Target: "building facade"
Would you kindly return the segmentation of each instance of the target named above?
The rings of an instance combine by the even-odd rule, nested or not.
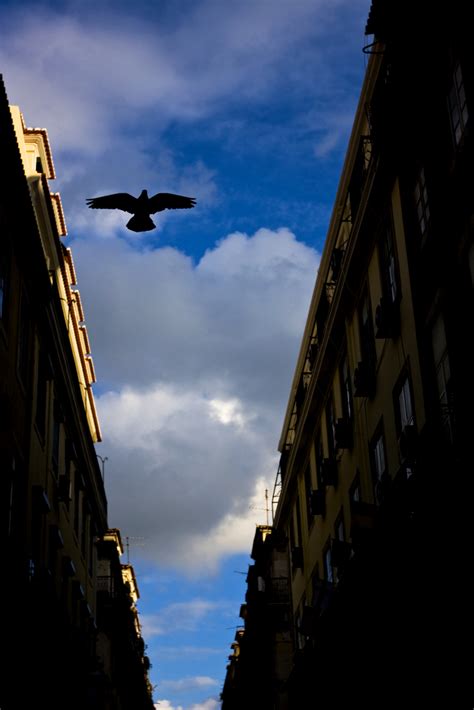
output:
[[[95,687],[98,673],[102,672],[97,654],[97,544],[108,531],[106,494],[94,446],[101,436],[92,390],[95,374],[71,250],[65,246],[66,227],[60,197],[49,186],[55,175],[51,151],[46,130],[26,127],[18,107],[9,106],[4,87],[0,82],[0,152],[3,167],[0,179],[0,539],[4,556],[1,609],[7,610],[3,632],[6,650],[1,667],[0,706],[5,710],[24,707],[33,702],[48,708],[126,708],[132,704],[97,705]]]
[[[350,702],[379,707],[422,707],[444,696],[452,707],[471,696],[468,655],[462,653],[457,634],[470,622],[469,602],[451,586],[449,566],[460,569],[469,536],[469,510],[462,505],[474,468],[469,436],[474,430],[472,399],[474,392],[473,348],[474,304],[474,175],[473,166],[474,62],[466,9],[455,3],[448,5],[373,0],[366,28],[368,64],[300,349],[279,446],[281,458],[274,491],[274,530],[288,539],[293,657],[286,683],[289,708],[341,707]],[[270,697],[265,707],[276,708]]]

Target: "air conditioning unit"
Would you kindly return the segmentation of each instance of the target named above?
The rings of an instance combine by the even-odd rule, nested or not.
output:
[[[375,337],[381,339],[398,337],[400,330],[400,315],[398,302],[394,302],[386,297],[382,297],[375,311],[375,324],[376,328]]]
[[[367,397],[372,398],[375,393],[375,374],[373,365],[367,360],[364,360],[359,362],[354,372],[354,396],[359,397]]]
[[[328,486],[337,486],[338,476],[337,464],[336,459],[332,458],[324,458],[321,463],[320,472],[321,478],[323,485]]]
[[[309,506],[311,515],[316,516],[325,514],[325,492],[323,488],[311,491],[309,499]]]
[[[351,449],[353,445],[353,441],[352,422],[347,416],[343,418],[338,418],[335,424],[335,445],[337,449]]]
[[[415,425],[413,424],[408,424],[403,429],[400,434],[398,441],[400,459],[402,462],[407,461],[413,461],[416,457],[417,452],[418,436]]]

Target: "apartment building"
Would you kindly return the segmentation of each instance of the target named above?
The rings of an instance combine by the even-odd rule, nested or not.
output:
[[[153,707],[150,695],[148,705],[117,700],[115,704],[100,705],[96,681],[104,672],[97,653],[98,616],[97,593],[97,545],[107,532],[107,499],[94,444],[102,439],[92,389],[96,375],[71,250],[65,245],[66,225],[59,194],[49,188],[56,174],[46,129],[28,128],[18,107],[9,105],[4,86],[0,80],[0,277],[0,546],[3,554],[1,596],[4,650],[0,684],[0,705],[3,710],[14,710],[34,704],[52,709]],[[146,674],[141,677],[146,690]]]
[[[466,634],[470,617],[463,565],[469,537],[470,480],[474,469],[470,437],[474,428],[472,397],[474,393],[474,207],[473,134],[474,93],[473,52],[466,10],[460,3],[433,4],[373,0],[366,27],[367,68],[302,340],[279,444],[281,455],[273,496],[273,532],[287,539],[293,656],[286,684],[289,708],[338,707],[360,702],[364,707],[423,707],[435,700],[452,707],[469,698],[469,655],[462,651],[459,636]],[[276,708],[270,696],[262,707]]]

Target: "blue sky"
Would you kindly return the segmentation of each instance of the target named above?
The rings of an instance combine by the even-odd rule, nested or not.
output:
[[[277,445],[296,359],[366,62],[362,50],[369,0],[138,0],[134,2],[0,2],[0,65],[10,102],[20,106],[27,125],[48,128],[58,178],[50,187],[61,193],[86,319],[98,380],[95,392],[103,434],[98,453],[104,458],[110,524],[130,540],[129,558],[136,568],[141,595],[139,610],[151,663],[157,709],[215,710],[245,590],[245,576],[256,522],[265,522],[265,489],[272,491],[278,460]],[[125,229],[127,215],[114,211],[89,211],[86,198],[124,190],[137,196],[144,187],[151,193],[167,191],[196,197],[196,209],[156,215],[157,230],[139,236]]]

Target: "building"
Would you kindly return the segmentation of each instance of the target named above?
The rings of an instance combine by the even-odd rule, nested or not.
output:
[[[99,706],[112,709],[118,707],[133,710],[153,710],[152,691],[148,676],[150,662],[145,653],[145,647],[136,605],[139,595],[138,585],[132,565],[121,563],[120,558],[123,553],[123,548],[120,532],[115,529],[107,531],[97,543],[97,624],[98,628],[97,641],[97,654],[100,670],[96,675]]]
[[[454,707],[470,698],[468,657],[458,639],[470,618],[462,568],[469,545],[470,481],[474,469],[470,435],[474,429],[473,413],[474,239],[473,169],[474,61],[466,9],[456,2],[448,5],[373,0],[366,27],[368,64],[298,358],[279,445],[281,458],[274,491],[274,531],[288,539],[294,659],[287,680],[288,708],[339,708],[351,703],[371,707],[424,707],[435,701]],[[261,707],[276,708],[271,699]]]
[[[94,446],[101,436],[92,389],[95,375],[71,251],[64,243],[66,228],[60,197],[49,186],[56,175],[46,130],[26,127],[18,107],[9,106],[4,87],[0,82],[0,153],[2,160],[0,188],[0,540],[4,556],[1,607],[4,613],[3,634],[4,645],[0,689],[0,706],[5,710],[25,707],[33,702],[52,709],[99,708],[94,699],[97,672],[101,671],[97,654],[97,541],[102,539],[108,530],[106,494]]]
[[[287,707],[288,697],[286,682],[291,666],[293,644],[290,629],[290,597],[287,540],[284,536],[278,536],[270,525],[257,525],[251,553],[254,562],[248,569],[246,599],[239,612],[244,624],[243,628],[238,628],[232,646],[233,652],[229,657],[225,681],[222,693],[222,710],[236,710],[252,703],[253,707],[282,709]]]

